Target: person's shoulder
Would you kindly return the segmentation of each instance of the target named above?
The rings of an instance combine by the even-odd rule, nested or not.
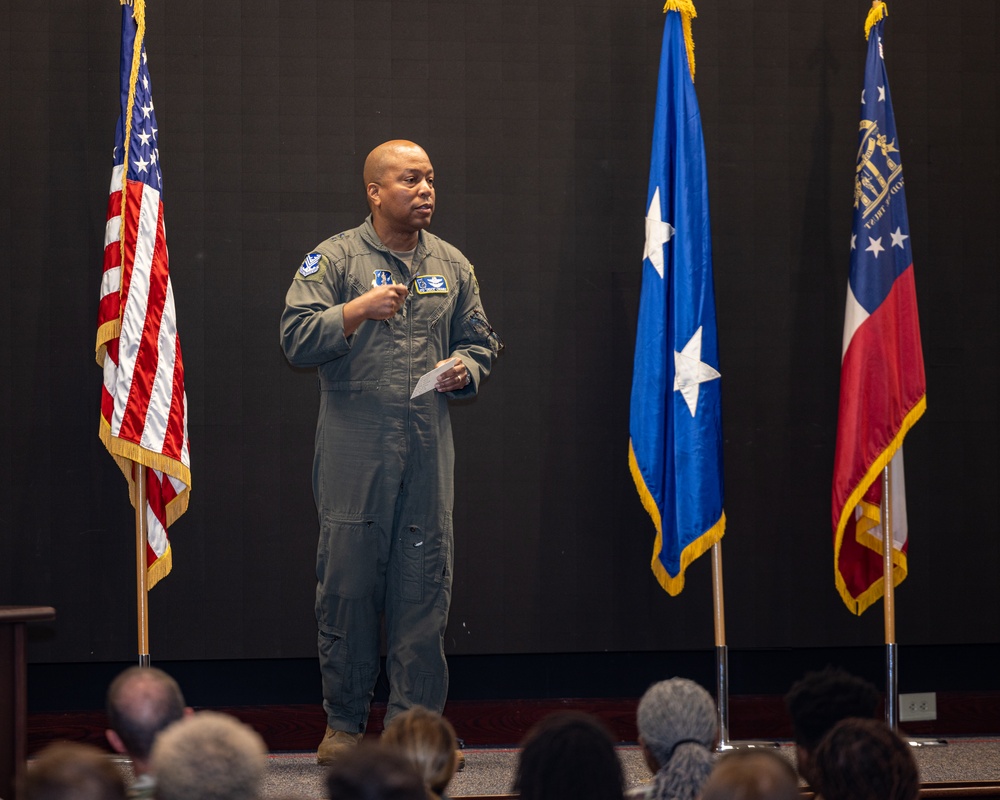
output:
[[[455,263],[460,267],[468,265],[469,261],[460,249],[434,234],[427,231],[422,231],[424,246],[428,252],[438,258]]]
[[[362,226],[339,232],[320,242],[313,251],[329,257],[341,257],[354,252],[360,248],[367,251],[367,245],[362,234]]]

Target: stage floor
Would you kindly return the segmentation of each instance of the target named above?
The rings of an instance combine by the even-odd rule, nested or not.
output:
[[[1000,739],[970,738],[949,738],[945,746],[915,747],[914,751],[920,770],[922,782],[985,781],[1000,781]],[[511,792],[518,751],[514,748],[466,748],[466,768],[453,779],[447,794],[453,798],[475,795],[493,795]],[[278,753],[270,756],[263,797],[282,797],[320,798],[325,796],[323,781],[325,769],[316,765],[314,755],[310,753]],[[619,746],[618,751],[628,786],[644,783],[650,776],[637,746]],[[794,747],[783,741],[776,751],[794,762]]]

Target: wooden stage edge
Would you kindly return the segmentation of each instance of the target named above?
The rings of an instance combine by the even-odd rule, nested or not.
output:
[[[635,715],[637,698],[581,699],[561,699],[452,702],[446,707],[445,714],[467,747],[512,747],[517,745],[531,726],[545,716],[556,711],[573,710],[591,713],[602,719],[619,742],[635,742]],[[314,750],[325,731],[325,716],[320,704],[222,707],[211,709],[233,715],[250,725],[261,734],[271,752]],[[985,693],[937,693],[937,720],[901,723],[900,727],[908,735],[926,737],[1000,736],[1000,692]],[[792,735],[790,722],[781,696],[730,696],[729,738],[734,741],[749,739],[790,740]],[[104,732],[107,722],[104,711],[28,714],[28,754],[34,753],[53,741],[70,740],[105,746]],[[374,704],[368,734],[381,733],[385,704]]]

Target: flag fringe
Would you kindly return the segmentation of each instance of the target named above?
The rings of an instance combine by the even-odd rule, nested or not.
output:
[[[715,524],[695,540],[685,547],[680,556],[680,569],[677,576],[670,576],[659,559],[662,547],[662,535],[658,532],[654,546],[654,553],[651,563],[652,570],[662,588],[672,596],[677,596],[684,588],[686,568],[723,538],[726,522],[724,512]]]
[[[172,568],[172,551],[168,542],[167,548],[163,554],[147,567],[147,591],[155,586],[160,580],[168,575]]]
[[[856,598],[851,595],[841,575],[837,571],[836,576],[836,586],[843,600],[851,612],[858,616],[883,597],[884,593],[884,580],[878,580]],[[897,586],[908,576],[908,566],[906,554],[894,548],[891,556],[893,565],[893,587]],[[881,552],[881,541],[879,538],[879,545],[878,552]]]
[[[676,11],[682,16],[682,26],[688,58],[692,82],[695,76],[695,60],[693,35],[691,21],[698,16],[692,0],[666,0],[663,10],[663,14],[672,11]]]
[[[127,104],[123,121],[123,146],[125,150],[123,158],[122,186],[124,190],[127,179],[133,112],[137,79],[140,66],[140,60],[145,27],[144,10],[144,0],[120,0],[121,6],[131,5],[133,9],[133,18],[136,22],[136,33],[133,43],[133,48]],[[121,217],[122,221],[126,220],[127,192],[123,190],[121,201]],[[126,264],[125,253],[126,236],[120,236],[121,262],[123,270]],[[125,281],[124,277],[119,288],[119,294],[124,290]]]
[[[643,506],[654,522],[656,533],[651,568],[658,582],[665,591],[672,596],[676,596],[684,589],[684,577],[687,567],[723,538],[726,520],[724,512],[716,523],[707,531],[683,549],[680,559],[680,570],[677,576],[671,576],[666,570],[659,559],[662,548],[662,529],[660,513],[655,501],[643,478],[635,456],[633,446],[630,439],[628,457],[630,470]]]
[[[838,522],[834,545],[835,579],[837,589],[849,610],[859,616],[873,603],[883,596],[884,588],[882,581],[877,582],[856,598],[851,595],[840,572],[840,553],[848,518],[862,501],[865,494],[902,445],[905,436],[926,410],[926,394],[922,396],[904,418],[899,430],[891,442],[873,462],[864,476],[851,493],[842,508]],[[893,548],[892,559],[894,566],[894,586],[899,584],[907,574],[906,554]],[[878,553],[883,553],[882,539],[867,534],[858,538],[859,543]],[[865,517],[872,519],[872,509],[863,509]]]
[[[97,331],[96,354],[96,360],[98,365],[103,369],[106,355],[107,343],[120,337],[121,329],[121,316],[102,324]]]
[[[166,504],[167,527],[173,524],[188,508],[191,480],[189,467],[176,460],[142,447],[137,444],[115,437],[111,434],[110,425],[102,415],[100,422],[99,436],[127,479],[129,487],[129,495],[134,508],[136,501],[134,477],[132,473],[133,464],[137,463],[164,473],[184,483],[185,488]]]
[[[874,0],[865,22],[865,39],[868,40],[870,33],[872,27],[888,15],[887,4],[881,0]]]
[[[654,523],[658,541],[661,535],[661,517],[655,500],[647,487],[636,459],[631,438],[629,444],[628,460],[631,473],[642,504]]]

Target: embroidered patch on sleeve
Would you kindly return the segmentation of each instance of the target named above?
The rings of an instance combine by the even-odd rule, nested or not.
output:
[[[446,278],[441,275],[426,275],[415,278],[414,287],[418,294],[447,294],[449,291]]]
[[[327,268],[328,262],[327,256],[314,252],[307,255],[298,270],[295,276],[296,280],[305,280],[318,281],[322,279]]]

